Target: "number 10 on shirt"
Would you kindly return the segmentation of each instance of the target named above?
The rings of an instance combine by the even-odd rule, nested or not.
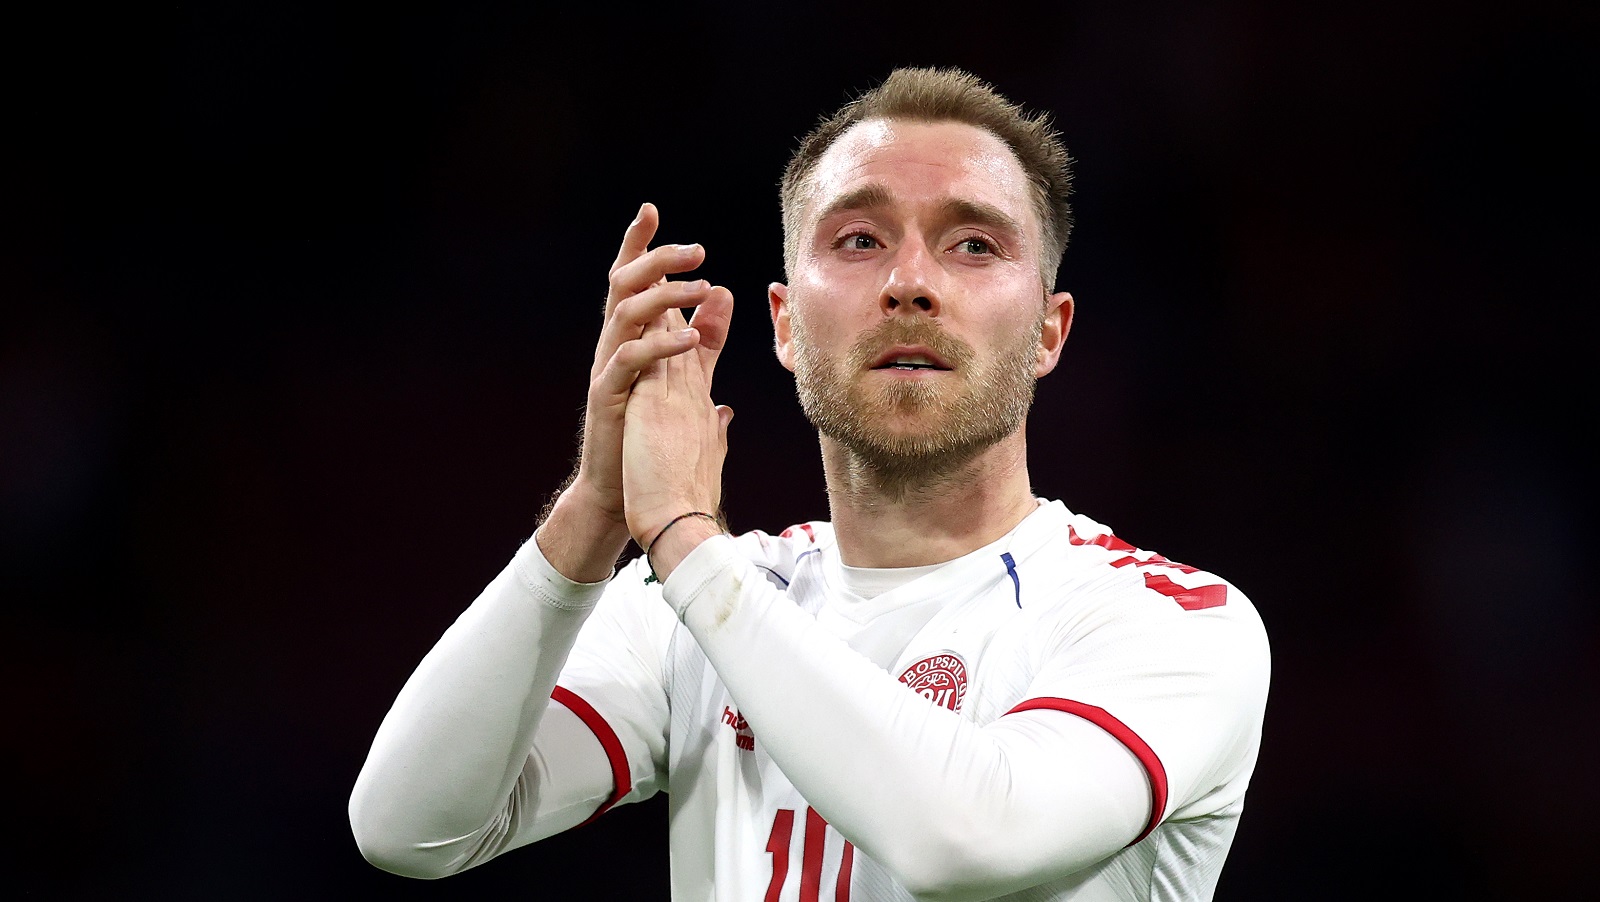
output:
[[[819,902],[822,867],[828,823],[813,809],[808,807],[805,812],[799,902]],[[763,902],[777,902],[788,876],[795,817],[793,809],[779,809],[776,813],[765,850],[772,854],[772,873]],[[849,902],[854,846],[845,840],[834,887],[834,902]]]

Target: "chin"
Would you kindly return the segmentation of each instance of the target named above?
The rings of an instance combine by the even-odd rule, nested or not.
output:
[[[891,463],[903,465],[964,461],[994,444],[1005,436],[996,434],[992,424],[985,428],[973,423],[952,422],[948,411],[941,411],[939,416],[925,410],[914,415],[901,411],[879,417],[865,416],[832,437],[864,459],[883,464]]]

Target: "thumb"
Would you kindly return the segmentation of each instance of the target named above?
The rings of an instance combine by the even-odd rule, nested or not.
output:
[[[727,447],[727,433],[729,425],[734,415],[733,409],[726,405],[718,405],[716,408],[719,424],[719,433],[724,449]]]

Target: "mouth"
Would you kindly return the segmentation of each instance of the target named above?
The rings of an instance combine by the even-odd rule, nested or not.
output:
[[[885,370],[911,372],[928,370],[935,371],[948,371],[953,368],[941,357],[925,347],[917,346],[898,346],[889,349],[879,356],[870,368],[874,370]]]

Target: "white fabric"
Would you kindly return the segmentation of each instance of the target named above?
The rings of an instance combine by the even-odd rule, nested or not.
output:
[[[871,599],[923,576],[941,567],[943,563],[921,566],[894,568],[872,568],[854,567],[840,563],[839,568],[842,584],[848,593],[862,599]]]
[[[1009,537],[869,600],[845,592],[829,526],[815,522],[776,538],[757,533],[709,540],[683,561],[663,593],[637,561],[614,579],[567,659],[559,684],[593,708],[627,778],[626,803],[668,789],[674,899],[762,899],[776,885],[779,900],[952,898],[1075,899],[1205,899],[1211,896],[1236,825],[1259,740],[1269,669],[1266,636],[1248,599],[1219,579],[1116,542],[1105,527],[1052,503],[1043,505]],[[521,792],[536,801],[482,850],[492,854],[571,825],[576,807],[604,804],[615,782],[591,766],[605,746],[564,716],[547,716],[518,779],[503,782],[512,800],[475,814],[480,824],[501,823]],[[967,684],[957,711],[933,703],[895,678],[920,660],[960,660]],[[418,755],[381,731],[370,762]],[[422,744],[468,742],[458,725],[450,735],[420,727],[406,738]],[[1160,825],[1130,846],[1145,829],[1158,795]],[[461,795],[481,804],[487,775]],[[563,613],[547,602],[543,616],[557,624]],[[533,549],[528,566],[549,568]],[[1019,702],[1040,707],[1007,715]],[[464,867],[488,855],[459,856]]]
[[[349,811],[353,832],[364,854],[379,867],[409,876],[438,877],[478,864],[506,850],[582,823],[609,794],[613,781],[604,753],[587,726],[561,705],[547,705],[558,674],[577,633],[608,583],[578,584],[565,579],[546,562],[532,538],[447,631],[414,671],[380,726],[351,796]],[[551,761],[558,762],[559,774],[548,773]]]

